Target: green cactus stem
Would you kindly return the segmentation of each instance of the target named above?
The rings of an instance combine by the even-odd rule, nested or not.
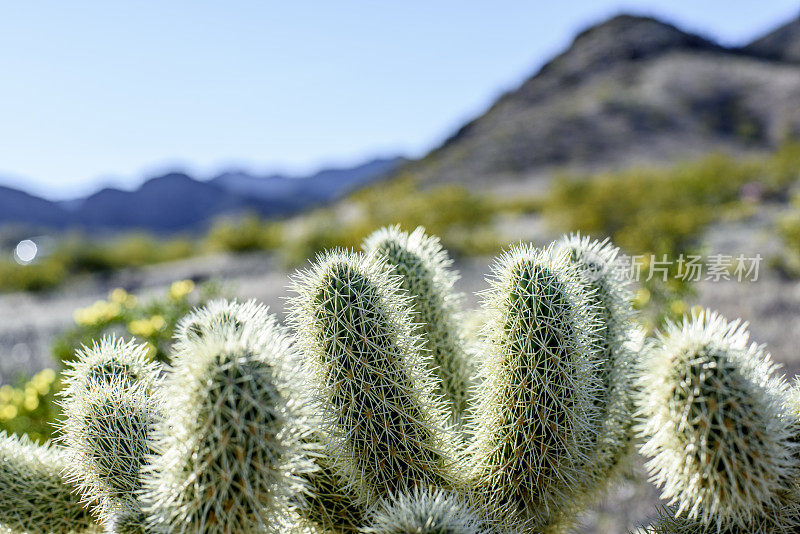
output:
[[[436,393],[447,399],[454,423],[458,424],[467,410],[472,377],[474,369],[465,349],[465,341],[460,329],[459,296],[452,291],[458,276],[451,268],[452,262],[436,237],[427,236],[421,226],[410,234],[400,231],[399,225],[380,229],[369,236],[362,245],[366,253],[374,252],[386,260],[401,277],[403,287],[411,298],[414,311],[414,321],[418,323],[424,344],[431,356],[429,363],[431,370],[439,378]]]
[[[445,407],[434,394],[435,378],[428,370],[427,356],[421,351],[420,340],[411,320],[409,300],[401,289],[401,282],[378,256],[338,251],[320,256],[315,265],[295,277],[291,317],[300,348],[307,360],[317,396],[323,409],[324,430],[331,438],[325,452],[332,460],[333,466],[364,506],[372,506],[382,497],[423,484],[448,486],[452,484],[450,469],[451,460],[447,455],[445,431],[447,417]]]

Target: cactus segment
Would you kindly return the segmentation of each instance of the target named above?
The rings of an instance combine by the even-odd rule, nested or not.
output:
[[[36,445],[26,437],[9,436],[3,430],[0,434],[0,525],[11,531],[35,534],[67,534],[92,529],[94,524],[88,509],[82,504],[76,487],[62,474],[68,463],[64,450],[54,445]]]
[[[401,231],[399,226],[381,228],[369,236],[362,245],[366,253],[374,252],[387,261],[401,278],[403,288],[409,293],[415,313],[414,320],[418,323],[425,349],[430,353],[429,365],[432,372],[438,377],[436,393],[444,397],[453,415],[453,422],[459,424],[468,407],[472,376],[474,371],[471,361],[467,356],[464,337],[460,330],[459,295],[453,293],[453,287],[459,275],[451,268],[452,262],[436,237],[427,236],[421,226],[410,234]]]
[[[474,420],[476,437],[470,451],[472,492],[498,521],[505,521],[505,507],[532,521],[536,528],[543,529],[553,521],[559,521],[563,511],[591,478],[585,466],[596,441],[600,418],[597,400],[602,392],[598,371],[600,322],[577,272],[564,255],[528,246],[517,246],[502,255],[494,264],[490,287],[483,295],[487,321],[483,330],[488,352],[480,370],[483,381],[478,394]]]
[[[143,499],[150,524],[154,531],[225,533],[281,532],[308,486],[302,477],[314,469],[309,446],[308,405],[304,403],[296,356],[289,337],[264,307],[258,307],[254,314],[267,320],[242,324],[216,322],[200,336],[179,344],[164,386],[168,417],[156,432],[156,451],[147,474]],[[230,303],[230,312],[235,313],[241,305]]]
[[[781,498],[791,492],[797,476],[796,445],[796,418],[788,415],[785,405],[788,385],[775,372],[776,366],[760,346],[750,343],[746,325],[738,321],[728,322],[721,316],[707,310],[684,319],[681,324],[670,323],[647,348],[642,364],[639,409],[642,420],[638,426],[643,442],[639,450],[648,460],[647,465],[653,481],[662,487],[662,497],[675,505],[675,513],[715,528],[745,528],[781,505]]]
[[[333,466],[364,507],[372,506],[382,497],[423,484],[451,486],[450,461],[445,452],[446,410],[435,394],[435,379],[428,369],[427,355],[421,351],[420,340],[410,316],[409,300],[402,291],[400,278],[391,274],[385,263],[376,256],[337,251],[320,256],[310,270],[296,274],[290,318],[323,412],[323,430],[331,439],[324,452],[332,459]]]

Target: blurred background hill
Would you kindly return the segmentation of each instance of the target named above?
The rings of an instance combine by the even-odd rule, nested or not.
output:
[[[501,97],[485,114],[468,123],[413,168],[427,181],[465,181],[479,186],[502,182],[524,184],[560,166],[619,167],[645,163],[663,163],[716,151],[737,153],[774,148],[800,132],[800,70],[795,51],[800,39],[800,23],[796,20],[744,47],[725,47],[655,19],[622,15],[580,33],[569,48],[550,61],[516,90]]]

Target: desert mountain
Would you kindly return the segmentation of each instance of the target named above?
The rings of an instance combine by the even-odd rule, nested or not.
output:
[[[651,18],[621,15],[580,33],[569,48],[542,67],[539,72],[496,101],[487,112],[462,127],[440,147],[407,168],[427,181],[465,181],[474,185],[507,184],[529,184],[556,167],[602,167],[673,160],[715,150],[739,152],[772,148],[790,136],[800,136],[800,65],[795,61],[800,35],[798,20],[743,48],[726,48],[712,41]]]
[[[789,61],[800,62],[800,16],[798,18],[780,27],[766,35],[754,41],[744,48],[747,52],[767,58],[782,61]]]

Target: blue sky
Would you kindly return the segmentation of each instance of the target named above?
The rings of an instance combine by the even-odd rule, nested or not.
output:
[[[84,194],[105,183],[133,188],[145,177],[166,169],[183,168],[203,177],[233,166],[259,172],[283,171],[301,173],[326,165],[354,163],[368,157],[398,153],[420,156],[455,130],[462,122],[482,112],[500,93],[513,88],[572,40],[576,32],[619,11],[654,15],[729,44],[740,44],[799,14],[798,0],[648,0],[622,2],[601,0],[521,1],[422,0],[384,1],[181,1],[102,2],[73,0],[6,3],[0,20],[0,181],[56,199]]]

